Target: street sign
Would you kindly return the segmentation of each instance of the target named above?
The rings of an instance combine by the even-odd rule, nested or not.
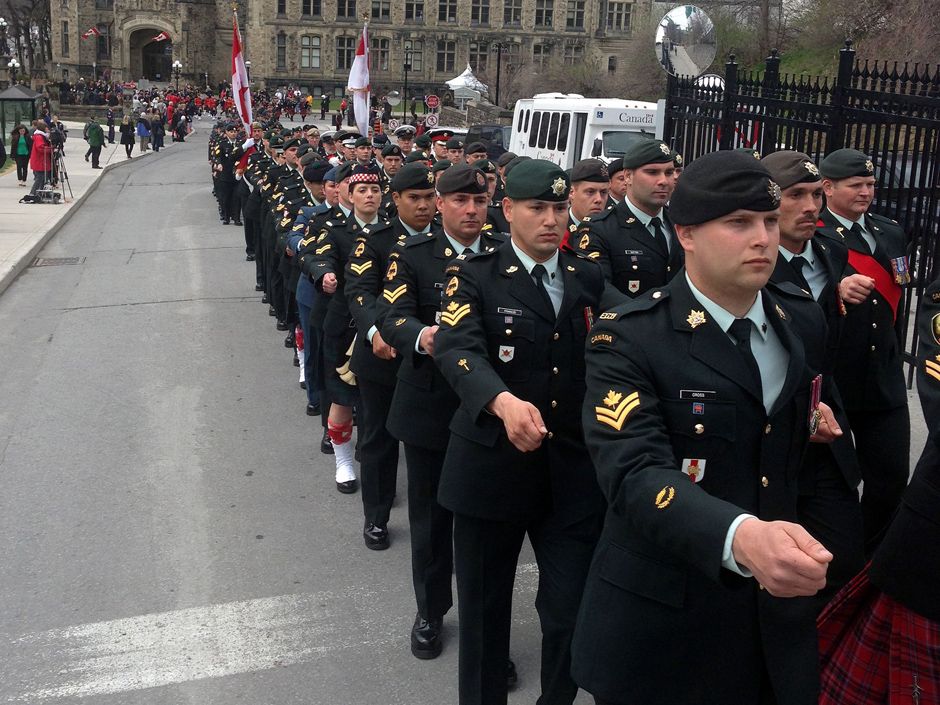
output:
[[[398,119],[393,118],[388,121],[388,126],[390,130],[395,130],[400,127],[401,123]]]
[[[425,117],[425,125],[429,128],[433,128],[437,127],[438,123],[438,116],[432,113]]]
[[[428,95],[425,100],[427,107],[433,110],[438,108],[440,105],[440,98],[436,95]]]

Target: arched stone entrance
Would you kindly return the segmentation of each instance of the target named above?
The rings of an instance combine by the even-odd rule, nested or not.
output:
[[[170,81],[172,75],[173,45],[170,40],[155,42],[151,40],[163,30],[155,27],[137,29],[130,34],[128,42],[129,56],[129,72],[132,79],[144,78],[154,81]]]

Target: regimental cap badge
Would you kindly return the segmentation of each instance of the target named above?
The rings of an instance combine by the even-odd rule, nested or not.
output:
[[[682,155],[678,154],[676,154],[674,158],[674,163],[676,167],[681,167],[683,164],[683,159]]]
[[[671,152],[671,150],[668,145],[662,142],[658,145],[663,154],[668,156]]]
[[[433,173],[429,171],[427,174],[426,179],[429,184],[433,184],[435,180],[434,174]]]
[[[867,159],[865,163],[865,167],[866,171],[870,174],[874,174],[874,167],[873,162],[871,159]]]
[[[560,196],[565,192],[566,188],[566,183],[564,178],[558,176],[553,182],[551,187],[552,191],[556,196]]]
[[[804,161],[803,166],[811,175],[815,176],[819,176],[820,174],[818,167],[811,161]]]
[[[694,329],[706,322],[706,317],[704,312],[702,311],[691,310],[686,320],[689,326]]]
[[[778,184],[777,184],[772,180],[768,180],[767,192],[775,206],[779,206],[782,198],[782,192]]]

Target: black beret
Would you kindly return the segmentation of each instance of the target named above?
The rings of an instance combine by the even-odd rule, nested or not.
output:
[[[779,185],[782,190],[799,183],[813,183],[821,181],[820,171],[810,157],[806,153],[788,150],[782,150],[767,155],[761,161],[770,174],[772,179]]]
[[[724,150],[710,153],[697,158],[682,172],[670,201],[670,218],[675,224],[692,225],[708,222],[740,209],[763,212],[775,210],[780,204],[780,188],[773,180],[765,167],[751,156],[740,152]]]
[[[383,133],[378,133],[373,135],[372,144],[373,147],[382,147],[389,143],[388,137]]]
[[[819,170],[824,178],[835,180],[856,177],[872,177],[874,173],[874,164],[870,157],[857,150],[844,148],[832,152],[823,159],[819,166]]]
[[[300,140],[296,138],[292,138],[285,141],[283,145],[283,148],[285,151],[292,148],[297,148],[300,144]]]
[[[321,155],[314,149],[305,150],[305,151],[300,158],[300,162],[301,166],[306,166],[314,162],[322,159]],[[301,152],[298,150],[298,154]]]
[[[224,125],[224,129],[225,131],[236,130],[237,128],[236,124],[234,123],[229,122]]]
[[[566,201],[569,197],[570,187],[570,180],[566,172],[553,162],[539,159],[527,159],[514,166],[507,176],[505,187],[505,195],[512,199],[535,199],[556,202]]]
[[[432,172],[435,174],[444,171],[454,165],[450,160],[445,159],[441,159],[435,161],[431,168]]]
[[[461,193],[480,194],[487,194],[487,182],[483,173],[467,164],[458,164],[446,169],[437,182],[437,191],[441,194]]]
[[[359,136],[355,141],[355,148],[366,146],[370,146],[371,148],[371,143],[368,137]]]
[[[432,140],[428,134],[423,134],[415,139],[415,145],[421,149],[427,149],[431,147]]]
[[[352,173],[354,166],[353,162],[345,162],[336,168],[336,183],[341,182],[349,177]]]
[[[301,157],[305,156],[308,152],[313,149],[306,141],[300,141],[297,151],[297,156]]]
[[[749,155],[755,159],[760,160],[761,156],[760,152],[756,149],[751,147],[739,147],[732,151]]]
[[[488,159],[480,159],[472,164],[473,167],[487,174],[497,174],[498,172],[496,165]]]
[[[288,138],[292,136],[293,132],[291,129],[286,128],[282,128],[280,131],[281,136],[285,138]]]
[[[326,173],[332,169],[332,167],[327,161],[316,161],[306,166],[303,172],[303,177],[305,181],[312,182],[324,182]]]
[[[496,162],[498,167],[504,167],[510,162],[518,156],[514,153],[508,151],[503,154],[499,156]]]
[[[431,171],[426,165],[422,164],[413,163],[403,166],[392,178],[390,184],[391,191],[399,193],[409,189],[426,190],[435,188],[434,177]]]
[[[601,160],[593,158],[587,158],[576,162],[571,171],[570,176],[571,182],[589,181],[599,183],[608,183],[610,180],[608,168]]]
[[[381,152],[381,157],[395,156],[402,157],[403,155],[400,147],[396,144],[389,143],[384,146]]]
[[[466,146],[465,150],[465,154],[485,153],[487,152],[487,147],[481,142],[477,141]]]
[[[458,150],[464,148],[464,144],[459,138],[453,137],[448,139],[446,143],[446,149],[451,150]]]
[[[623,158],[618,158],[611,161],[607,166],[608,173],[611,177],[616,173],[624,170],[624,165]]]
[[[505,165],[504,176],[505,177],[517,166],[522,163],[526,161],[531,160],[531,157],[525,156],[516,156]]]
[[[673,161],[673,153],[669,146],[660,140],[652,139],[638,139],[628,146],[622,158],[624,169],[635,169],[647,164],[660,163],[668,163]]]
[[[425,152],[418,150],[411,152],[405,159],[405,163],[408,164],[418,162],[427,162],[429,159],[428,155]]]

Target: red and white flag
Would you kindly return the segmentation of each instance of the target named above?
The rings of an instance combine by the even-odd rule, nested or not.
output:
[[[370,104],[370,87],[367,24],[363,28],[351,69],[347,88],[353,92],[353,105],[356,123],[361,135],[368,136],[368,121]]]
[[[158,34],[151,39],[151,42],[158,42],[168,40],[171,38],[167,32],[163,31]]]
[[[235,107],[248,134],[250,135],[250,125],[252,121],[252,107],[248,76],[242,51],[240,35],[237,20],[237,14],[233,12],[233,41],[231,71],[232,69],[232,91]]]
[[[81,38],[86,39],[92,36],[98,37],[102,34],[96,27],[92,27],[87,30],[81,34]]]

